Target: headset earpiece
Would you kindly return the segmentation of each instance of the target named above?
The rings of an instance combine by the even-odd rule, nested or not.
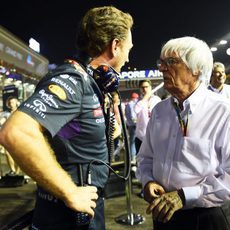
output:
[[[101,90],[102,91],[105,93],[112,92],[113,92],[117,90],[119,86],[119,73],[118,73],[111,67],[107,65],[100,65],[98,68],[93,71],[93,77]]]

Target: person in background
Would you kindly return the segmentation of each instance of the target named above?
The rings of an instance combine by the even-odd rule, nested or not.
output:
[[[208,89],[223,96],[228,99],[230,99],[230,85],[225,84],[226,78],[225,67],[223,63],[219,62],[214,62],[211,78],[210,83],[208,87]]]
[[[137,117],[135,112],[134,109],[135,104],[136,104],[139,97],[140,96],[136,93],[134,91],[131,95],[131,100],[126,104],[125,109],[126,124],[127,126],[129,137],[129,147],[131,156],[131,160],[134,161],[136,160],[136,155],[135,138],[135,134]]]
[[[112,105],[111,112],[111,116],[113,116],[114,124],[114,131],[113,135],[114,141],[114,151],[112,159],[114,161],[119,161],[121,157],[121,150],[123,146],[122,137],[122,131],[121,116],[119,111],[119,107],[121,103],[121,101],[118,92],[117,93],[116,91],[111,93],[113,106]]]
[[[228,100],[229,98],[230,100],[230,85],[225,84],[226,78],[225,67],[223,63],[219,62],[214,62],[210,83],[208,86],[208,89],[221,96],[222,96]],[[228,219],[229,223],[230,221],[230,202],[225,202],[225,203],[222,207],[223,210]]]
[[[156,104],[160,102],[161,101],[160,97],[156,96],[157,95],[152,94],[152,88],[151,81],[147,79],[139,81],[140,95],[141,93],[140,99],[136,104],[134,108],[135,113],[137,114],[137,118],[135,134],[135,141],[136,153],[138,154],[140,148],[143,140],[145,136],[147,125],[151,115],[152,110]],[[144,194],[142,189],[141,192],[137,195],[141,198],[143,198]]]
[[[142,183],[144,190],[144,198],[149,204],[146,212],[152,215],[154,230],[184,229],[191,230],[201,229],[206,230],[229,230],[229,224],[221,206],[225,201],[230,200],[230,147],[229,143],[230,137],[230,104],[224,98],[215,96],[199,79],[209,80],[213,64],[212,52],[205,42],[195,37],[183,37],[169,40],[161,49],[160,59],[158,63],[159,69],[163,74],[164,87],[172,96],[157,104],[154,108],[147,128],[146,135],[137,156],[137,177]]]
[[[16,96],[9,96],[6,101],[6,105],[9,111],[6,111],[2,112],[0,120],[0,126],[2,127],[5,122],[10,116],[13,112],[15,112],[18,106],[19,106],[19,102]],[[9,152],[4,149],[4,152],[6,157],[7,163],[9,167],[10,171],[7,173],[5,174],[8,176],[12,176],[19,175],[20,173],[20,169],[16,162],[13,159],[9,153]]]
[[[137,155],[140,148],[142,142],[145,135],[148,122],[151,115],[152,110],[157,103],[161,101],[161,98],[153,94],[152,93],[152,88],[151,81],[147,79],[139,81],[140,94],[140,98],[139,100],[134,107],[134,110],[137,116],[136,127],[135,136],[136,134],[135,140],[135,144],[137,153]]]
[[[78,51],[77,55],[47,74],[38,84],[33,95],[24,102],[4,124],[0,132],[0,143],[8,150],[24,172],[37,182],[38,188],[31,229],[80,229],[101,230],[105,229],[103,189],[107,181],[109,175],[107,166],[103,162],[108,164],[108,153],[106,135],[105,119],[103,111],[103,93],[117,87],[116,83],[122,66],[129,61],[129,53],[132,47],[132,33],[133,19],[131,15],[111,6],[105,6],[92,8],[86,12],[79,24],[76,44]]]

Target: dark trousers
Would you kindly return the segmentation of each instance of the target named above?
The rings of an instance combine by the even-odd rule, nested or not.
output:
[[[229,224],[230,222],[230,201],[226,201],[224,204],[223,206],[222,204],[222,209],[225,215],[228,220]]]
[[[169,222],[165,223],[159,222],[154,222],[153,225],[154,225],[153,229],[156,230],[210,230],[230,230],[230,226],[228,221],[222,209],[222,207],[216,207],[212,208],[196,208],[188,210],[182,210],[175,212],[172,218]]]
[[[76,213],[67,207],[62,201],[57,199],[45,191],[39,188],[37,193],[37,197],[32,224],[29,230],[100,230],[105,230],[104,206],[104,199],[100,196],[97,201],[97,205],[95,209],[95,217],[91,220],[89,225],[82,226],[80,227],[76,225]]]
[[[137,158],[136,157],[136,153],[135,138],[135,132],[136,126],[127,126],[129,135],[129,148],[132,160],[133,159]]]
[[[136,137],[135,140],[136,153],[138,154],[139,150],[141,146],[142,142],[139,138]]]

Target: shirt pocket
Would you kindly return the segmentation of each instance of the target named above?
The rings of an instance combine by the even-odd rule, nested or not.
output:
[[[211,167],[211,144],[210,140],[205,139],[201,139],[188,137],[184,137],[181,142],[180,145],[180,150],[175,163],[176,163],[176,167],[180,172],[193,175],[196,176],[204,176],[209,174]]]

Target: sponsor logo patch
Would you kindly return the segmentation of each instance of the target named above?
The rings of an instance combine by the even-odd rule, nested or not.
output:
[[[53,98],[53,95],[49,94],[46,93],[44,89],[43,89],[39,91],[40,96],[46,104],[47,104],[51,107],[53,107],[58,108],[58,104],[56,102]]]
[[[48,86],[49,91],[56,95],[57,96],[62,100],[66,100],[67,97],[65,92],[60,86],[54,85],[53,84]]]
[[[46,112],[46,109],[47,111],[45,104],[44,106],[44,102],[43,104],[40,100],[35,100],[33,103],[40,111],[45,112]]]
[[[96,117],[103,116],[103,112],[101,108],[96,108],[98,109],[94,109],[93,112],[94,117]]]
[[[105,119],[103,118],[98,118],[97,120],[96,118],[96,123],[104,123],[105,121]]]
[[[41,199],[46,200],[50,202],[54,202],[57,203],[58,202],[57,198],[52,195],[47,193],[43,193],[40,191],[39,190],[38,195]]]
[[[45,119],[46,115],[42,112],[46,112],[46,106],[40,101],[36,99],[37,100],[33,101],[33,104],[27,103],[26,103],[23,105],[31,110],[35,111],[36,115],[37,114],[44,119]]]
[[[60,77],[64,79],[67,79],[75,85],[77,85],[77,80],[70,76],[71,75],[65,74],[60,74]]]
[[[62,86],[64,88],[72,95],[76,94],[75,93],[73,89],[65,82],[64,82],[61,80],[57,78],[52,78],[51,81],[57,83],[57,84]]]
[[[98,102],[99,100],[97,95],[95,93],[93,96],[93,100],[94,102]]]

